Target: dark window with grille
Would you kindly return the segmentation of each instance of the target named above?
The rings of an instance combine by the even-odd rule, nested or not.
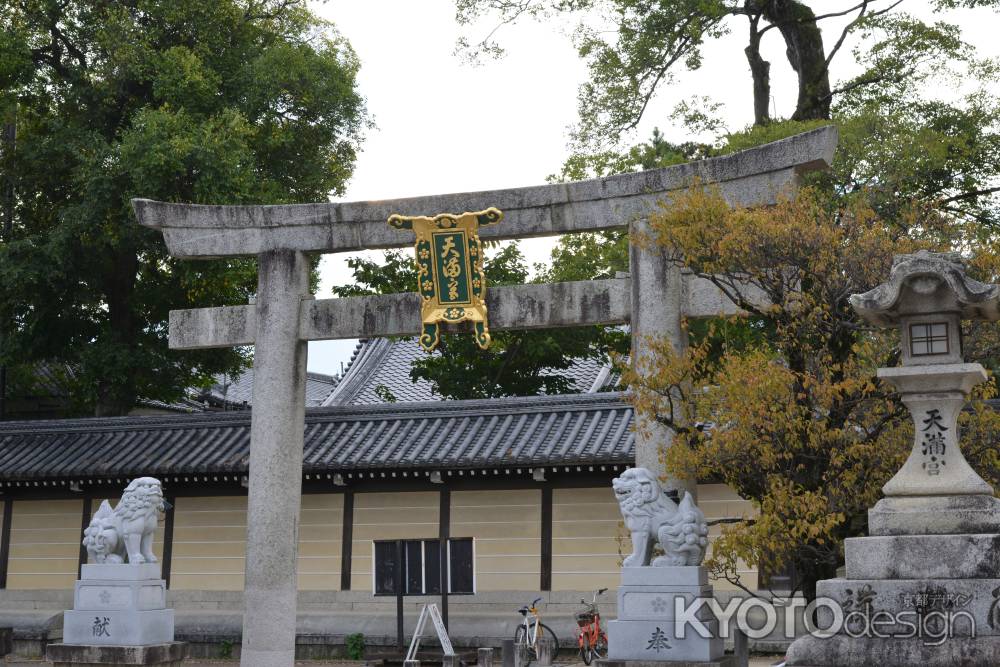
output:
[[[440,594],[440,540],[403,540],[402,567],[403,595],[423,595]],[[470,594],[474,592],[473,538],[455,538],[448,541],[446,558],[449,564],[449,593]],[[395,584],[397,564],[397,541],[374,541],[374,559],[375,563],[374,590],[375,595],[396,595]]]
[[[910,324],[910,351],[912,356],[921,356],[943,354],[949,354],[948,327],[946,323],[927,323],[923,324]]]

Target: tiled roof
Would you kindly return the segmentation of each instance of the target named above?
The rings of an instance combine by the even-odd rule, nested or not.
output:
[[[434,393],[431,383],[423,380],[413,381],[410,377],[410,370],[413,362],[425,353],[419,346],[416,339],[388,339],[382,338],[360,342],[340,385],[328,397],[323,405],[370,405],[386,403],[386,396],[391,395],[398,402],[429,401],[441,400],[440,396]],[[547,371],[572,379],[575,393],[586,393],[611,389],[609,367],[596,359],[576,359],[568,369]]]
[[[33,377],[33,385],[30,389],[30,394],[38,396],[68,398],[70,394],[69,384],[74,380],[75,374],[72,367],[66,364],[42,362],[35,365]]]
[[[253,367],[247,369],[237,376],[221,375],[216,376],[214,384],[208,389],[197,394],[198,398],[208,401],[213,404],[240,407],[252,406],[253,374]],[[322,405],[340,381],[338,377],[324,374],[308,372],[306,382],[306,407],[316,407]]]
[[[138,399],[138,405],[133,409],[133,413],[143,408],[147,408],[169,412],[188,413],[201,412],[205,411],[205,404],[193,397],[186,396],[176,401],[169,403],[162,401],[150,399]]]
[[[183,413],[198,412],[213,408],[234,409],[244,409],[252,405],[253,370],[252,367],[235,376],[221,374],[214,377],[215,382],[207,389],[191,388],[185,389],[185,395],[176,401],[170,402],[140,398],[136,407]],[[63,364],[38,363],[33,370],[31,387],[22,388],[22,394],[49,398],[68,399],[71,393],[67,385],[75,376],[71,366]],[[306,381],[306,407],[317,407],[323,404],[341,380],[338,376],[309,372]]]
[[[632,410],[620,393],[608,393],[425,403],[396,403],[388,405],[309,409],[305,424],[304,472],[404,469],[450,469],[585,464],[630,464],[633,458]],[[250,414],[246,412],[212,413],[190,415],[12,422],[0,423],[0,481],[79,479],[195,473],[246,473],[248,465]]]

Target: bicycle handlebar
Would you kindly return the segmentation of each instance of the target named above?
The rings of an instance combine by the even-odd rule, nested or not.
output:
[[[602,588],[596,591],[595,590],[591,603],[586,603],[584,599],[581,599],[581,602],[585,604],[596,605],[596,600],[597,596],[601,595],[606,592],[609,588]]]
[[[521,607],[518,611],[523,614],[525,614],[530,610],[534,609],[538,603],[544,598],[538,597],[533,600],[529,605],[525,605]]]

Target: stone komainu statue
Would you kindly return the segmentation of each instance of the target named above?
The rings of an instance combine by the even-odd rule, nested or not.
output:
[[[703,561],[707,544],[708,528],[703,514],[686,491],[683,500],[678,504],[664,494],[656,477],[647,468],[629,468],[613,481],[613,487],[626,525],[631,534],[633,551],[623,562],[624,567],[652,566],[698,566]],[[658,541],[665,554],[650,562],[654,546]]]
[[[127,561],[133,564],[158,562],[152,551],[153,539],[157,525],[159,513],[165,511],[168,506],[164,500],[160,481],[151,477],[141,477],[131,481],[125,490],[118,505],[112,510],[110,503],[105,499],[84,532],[83,544],[87,550],[90,562],[119,564]]]

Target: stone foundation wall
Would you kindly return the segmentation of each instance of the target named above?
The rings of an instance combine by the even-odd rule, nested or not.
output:
[[[298,648],[300,658],[342,657],[346,635],[361,633],[374,655],[393,647],[396,641],[395,598],[374,597],[366,591],[301,591],[299,598]],[[191,642],[193,657],[216,658],[227,654],[238,655],[242,625],[242,593],[231,591],[169,591],[167,604],[175,610],[176,638]],[[481,592],[474,595],[449,597],[449,629],[454,646],[462,648],[499,647],[502,639],[511,638],[520,617],[516,610],[541,594],[534,590]],[[0,592],[0,627],[14,627],[14,653],[24,657],[41,656],[47,643],[60,641],[62,637],[62,611],[73,607],[72,591],[28,590]],[[576,625],[572,615],[581,607],[579,598],[592,595],[587,591],[561,591],[543,594],[542,621],[556,632],[564,649],[576,646]],[[404,623],[406,642],[410,640],[421,606],[428,602],[441,603],[438,596],[404,598]],[[616,591],[612,589],[599,599],[602,616],[606,621],[616,618]],[[766,640],[751,640],[751,648],[782,651],[788,642],[776,636]],[[716,596],[724,607],[731,594],[720,590]],[[429,640],[425,645],[432,646],[437,640]],[[779,629],[784,621],[779,616]]]

